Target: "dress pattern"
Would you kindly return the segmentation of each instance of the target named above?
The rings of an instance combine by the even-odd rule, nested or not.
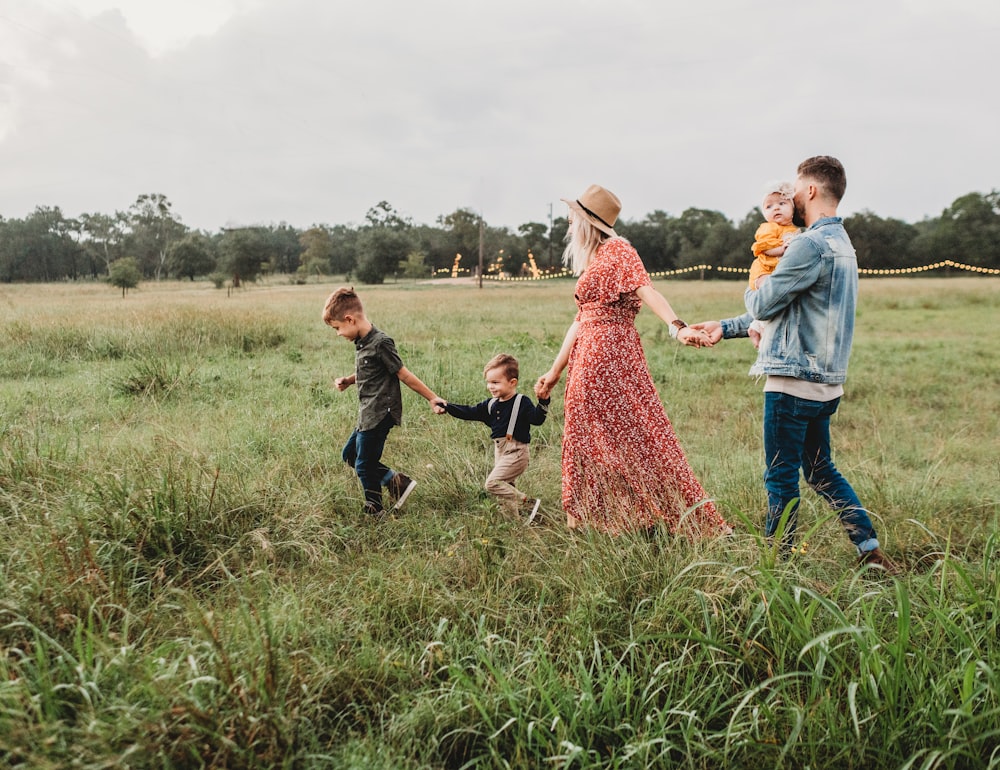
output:
[[[562,452],[562,502],[570,528],[589,527],[611,534],[647,529],[664,520],[672,534],[679,531],[693,537],[723,534],[731,530],[701,487],[678,441],[651,378],[634,320],[642,304],[635,291],[651,281],[635,249],[622,237],[605,240],[576,284],[577,336],[569,358],[564,410],[565,418]]]

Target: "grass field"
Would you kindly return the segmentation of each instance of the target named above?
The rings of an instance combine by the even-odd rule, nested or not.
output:
[[[739,533],[726,543],[691,543],[668,536],[611,538],[566,532],[558,506],[562,385],[556,390],[549,422],[533,432],[532,461],[522,486],[544,500],[545,523],[531,529],[503,519],[480,488],[493,458],[486,428],[433,414],[424,401],[407,391],[403,426],[390,435],[384,459],[420,481],[403,514],[376,526],[363,519],[358,480],[338,459],[357,412],[356,392],[337,393],[331,379],[353,371],[353,349],[319,321],[323,300],[336,284],[261,284],[230,294],[201,283],[144,284],[126,298],[105,285],[0,286],[0,668],[0,766],[31,768],[667,768],[1000,768],[1000,353],[1000,280],[865,279],[847,392],[833,426],[835,459],[874,514],[884,550],[906,569],[899,580],[856,571],[850,542],[816,497],[805,490],[799,524],[806,552],[778,562],[757,536],[763,509],[760,383],[746,376],[754,350],[742,339],[708,350],[682,348],[647,310],[638,319],[651,371],[693,467]],[[571,281],[484,286],[416,284],[359,287],[373,322],[394,336],[406,365],[442,396],[463,404],[485,399],[481,367],[497,351],[520,357],[523,391],[548,367],[574,314]],[[740,283],[668,281],[656,284],[688,322],[736,314],[742,305]]]

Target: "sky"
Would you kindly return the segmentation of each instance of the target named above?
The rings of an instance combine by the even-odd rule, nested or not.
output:
[[[814,154],[836,155],[848,170],[848,190],[839,213],[866,211],[911,222],[940,215],[957,197],[1000,189],[1000,102],[995,53],[1000,33],[1000,4],[994,0],[844,0],[834,5],[715,0],[679,4],[650,0],[506,0],[500,3],[463,0],[0,0],[0,217],[22,218],[39,206],[59,206],[65,216],[124,211],[142,194],[164,194],[185,225],[206,230],[249,224],[357,224],[382,200],[421,225],[463,208],[479,212],[491,226],[516,226],[566,215],[560,198],[574,198],[594,182],[619,194],[627,221],[661,210],[676,216],[689,207],[717,210],[738,223],[758,205],[766,182],[794,178],[797,162]]]

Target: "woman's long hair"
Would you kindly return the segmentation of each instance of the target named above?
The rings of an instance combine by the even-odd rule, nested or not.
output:
[[[574,211],[572,221],[566,235],[567,245],[563,254],[563,263],[577,275],[582,274],[592,259],[594,254],[603,241],[611,237],[592,225],[590,221]]]

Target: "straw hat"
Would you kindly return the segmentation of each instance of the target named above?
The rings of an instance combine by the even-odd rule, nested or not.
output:
[[[576,199],[561,199],[575,212],[580,216],[586,219],[599,230],[611,236],[617,235],[613,228],[621,210],[621,202],[619,198],[608,190],[596,184],[588,187],[586,191]]]

